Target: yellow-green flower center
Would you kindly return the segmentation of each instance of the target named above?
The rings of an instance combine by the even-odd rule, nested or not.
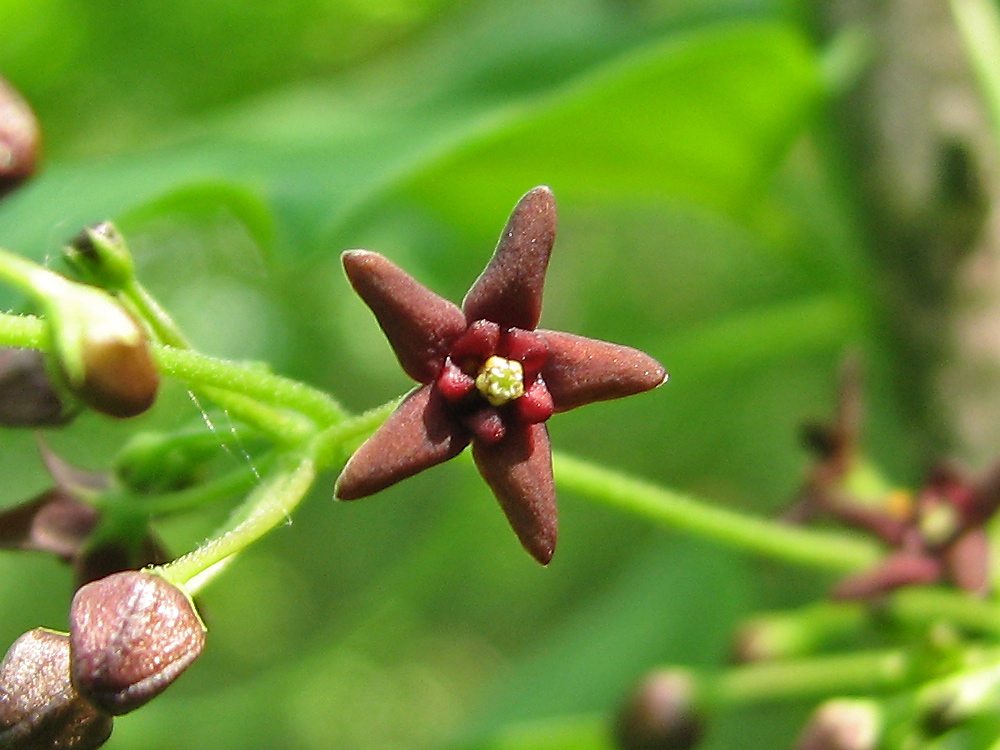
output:
[[[958,530],[961,520],[957,511],[952,505],[943,502],[935,503],[929,508],[924,509],[920,519],[920,530],[925,540],[933,545],[944,543]]]
[[[510,360],[497,356],[490,356],[478,372],[475,383],[478,390],[489,403],[494,406],[500,406],[524,395],[524,374],[522,364],[515,360]]]

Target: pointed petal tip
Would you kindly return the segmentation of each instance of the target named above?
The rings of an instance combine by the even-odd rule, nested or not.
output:
[[[547,198],[554,201],[554,194],[549,186],[543,184],[535,187],[528,191],[522,199],[527,198],[531,196],[537,199]]]
[[[341,252],[341,260],[346,269],[350,265],[355,265],[363,261],[366,257],[377,256],[379,253],[363,249],[349,249]]]
[[[549,218],[554,224],[556,212],[556,203],[554,194],[548,185],[539,185],[524,194],[515,207],[514,212],[530,207],[534,211]]]
[[[340,481],[343,477],[343,472],[340,477],[336,480],[333,492],[333,500],[339,502],[344,502],[359,499],[372,493],[366,493],[359,491],[357,487],[352,486],[350,483]]]
[[[670,375],[662,365],[656,362],[658,369],[654,371],[653,377],[659,377],[658,381],[652,386],[651,390],[658,388],[666,384],[670,378]]]
[[[543,567],[547,567],[553,558],[555,549],[555,539],[549,540],[537,540],[537,543],[531,545],[525,544],[525,548],[534,559]]]

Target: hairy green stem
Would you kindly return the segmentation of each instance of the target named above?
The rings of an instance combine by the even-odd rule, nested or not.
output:
[[[342,421],[347,417],[347,412],[331,397],[300,382],[276,375],[262,365],[225,360],[206,356],[193,351],[169,346],[155,346],[154,352],[161,371],[190,385],[202,388],[208,387],[237,392],[276,407],[295,410],[313,419],[316,423],[324,426]]]
[[[194,594],[189,582],[203,572],[237,554],[280,524],[286,521],[311,487],[316,477],[315,462],[311,451],[296,461],[295,465],[269,478],[249,495],[243,507],[247,509],[245,517],[241,519],[236,514],[230,527],[197,549],[162,567],[159,572],[168,580]]]
[[[330,396],[299,382],[272,373],[265,366],[214,358],[192,351],[170,346],[152,344],[152,351],[162,372],[194,387],[239,393],[273,407],[298,411],[323,427],[342,421],[347,417],[347,412]],[[25,347],[47,350],[49,343],[47,322],[35,316],[0,313],[0,345]],[[7,254],[1,254],[0,277],[10,279],[11,275],[4,275],[4,270],[17,269],[17,278],[24,280],[26,274],[42,272],[60,278],[41,267],[33,268],[29,262],[10,264]]]
[[[178,348],[189,349],[189,344],[176,323],[142,284],[141,285],[133,276],[121,290],[122,296],[130,303],[141,318],[147,322],[160,343]]]
[[[36,316],[30,315],[18,315],[7,313],[0,313],[0,342],[5,346],[39,349],[45,349],[48,344],[48,327],[44,320]]]

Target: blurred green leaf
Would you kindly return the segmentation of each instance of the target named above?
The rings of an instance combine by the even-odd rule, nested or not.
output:
[[[683,37],[673,36],[592,71],[561,88],[500,112],[477,135],[440,156],[439,162],[414,177],[409,187],[458,224],[489,220],[500,212],[491,197],[505,205],[534,184],[550,183],[563,200],[620,201],[654,201],[681,199],[734,215],[758,201],[759,192],[803,126],[821,91],[816,58],[799,34],[785,25],[755,23],[714,26]]]

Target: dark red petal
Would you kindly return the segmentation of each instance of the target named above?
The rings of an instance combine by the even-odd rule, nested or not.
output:
[[[363,250],[354,250],[343,253],[342,260],[350,283],[373,312],[404,370],[411,377],[421,383],[429,383],[436,377],[452,344],[467,329],[465,318],[458,307],[425,287],[381,255]]]
[[[961,534],[944,552],[944,557],[950,578],[955,585],[965,590],[981,595],[988,593],[990,585],[989,574],[990,561],[989,538],[987,533],[982,527],[975,527]]]
[[[50,490],[29,501],[12,507],[6,508],[0,513],[0,548],[13,549],[34,549],[32,537],[32,531],[36,516],[44,508],[59,494],[56,490]]]
[[[889,556],[874,569],[850,577],[840,582],[831,594],[836,599],[850,599],[869,598],[885,594],[902,586],[929,584],[939,581],[943,574],[942,565],[937,559],[924,555],[906,552],[900,552]]]
[[[443,397],[432,386],[425,386],[411,393],[376,432],[356,451],[342,471],[335,488],[335,496],[342,500],[352,500],[373,494],[399,481],[456,456],[469,443],[469,437],[463,428],[448,413]]]
[[[52,553],[65,560],[69,560],[79,552],[96,526],[99,519],[98,511],[93,507],[75,499],[61,490],[53,489],[28,502],[0,512],[0,548],[32,550]]]
[[[510,425],[505,439],[495,444],[473,441],[473,456],[481,474],[493,491],[524,548],[537,560],[544,565],[550,561],[554,552],[557,534],[557,513],[549,437],[544,423],[522,427]]]
[[[476,365],[477,370],[481,363],[490,356],[496,354],[500,338],[500,328],[496,323],[485,320],[479,320],[472,323],[468,328],[454,343],[450,352],[453,358],[460,367],[465,359],[470,358],[477,360]]]
[[[901,544],[908,529],[912,528],[907,520],[898,518],[878,508],[866,506],[838,492],[828,492],[824,494],[826,512],[847,526],[872,533],[889,545],[896,546]]]
[[[41,507],[32,524],[32,548],[53,553],[67,561],[79,553],[99,521],[99,514],[97,509],[56,490],[51,496],[51,501]]]
[[[468,415],[464,421],[474,440],[492,444],[498,442],[503,439],[506,433],[506,425],[495,407],[484,407]]]
[[[975,484],[970,502],[971,506],[968,511],[965,521],[971,524],[982,524],[989,520],[996,512],[1000,504],[1000,461],[989,469]]]
[[[540,186],[527,193],[516,205],[500,238],[490,263],[469,290],[462,305],[468,322],[484,319],[493,321],[505,328],[514,327],[531,330],[537,326],[540,315],[545,274],[554,241],[556,226],[556,209],[554,197],[548,187]]]
[[[436,382],[437,387],[446,400],[455,403],[466,397],[475,387],[475,378],[460,369],[451,358],[447,358],[443,368]]]
[[[47,471],[54,480],[56,487],[72,494],[106,490],[110,482],[109,474],[102,472],[93,472],[81,469],[67,462],[51,449],[44,440],[38,437],[37,442],[41,457]]]
[[[539,330],[549,346],[549,357],[542,371],[542,375],[553,399],[556,411],[564,411],[596,401],[618,398],[643,392],[655,388],[666,381],[667,373],[660,363],[645,353],[633,348],[562,332]]]
[[[523,396],[517,400],[514,406],[520,419],[527,424],[542,422],[546,421],[554,412],[554,405],[550,394],[542,378],[537,379],[529,386]]]
[[[535,332],[515,328],[507,331],[503,339],[500,353],[503,357],[520,362],[523,368],[524,378],[526,383],[533,381],[541,371],[548,358],[548,346],[544,338]]]

